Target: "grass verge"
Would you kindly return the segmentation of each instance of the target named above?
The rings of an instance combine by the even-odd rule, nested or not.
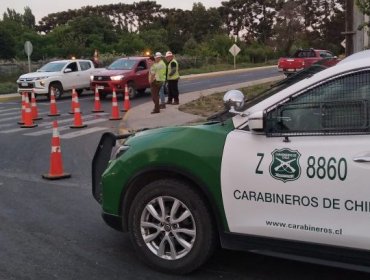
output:
[[[224,108],[223,101],[224,92],[221,92],[206,96],[202,96],[198,99],[188,103],[179,106],[179,110],[183,112],[191,114],[200,116],[206,118],[220,111]],[[269,82],[271,83],[266,83],[240,89],[246,97],[246,98],[251,99],[271,87],[275,82]]]
[[[0,94],[5,94],[16,93],[17,91],[17,84],[16,84],[13,82],[0,82]]]
[[[179,65],[180,69],[180,74],[182,75],[199,74],[215,72],[221,71],[234,70],[234,66],[231,64],[219,64],[211,65],[213,64],[203,66],[198,68],[195,68],[181,69],[181,64]],[[241,63],[236,65],[236,69],[240,69],[251,68],[255,67],[268,66],[276,64],[276,61],[269,61],[266,63]]]

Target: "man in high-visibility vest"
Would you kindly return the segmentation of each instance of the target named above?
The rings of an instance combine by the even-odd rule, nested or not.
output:
[[[168,97],[167,104],[171,104],[178,105],[179,103],[179,97],[178,82],[180,77],[178,63],[174,57],[171,51],[167,51],[165,56],[168,63],[167,68],[167,73],[168,93]]]
[[[159,101],[159,93],[166,79],[166,66],[163,60],[162,59],[162,55],[160,52],[156,52],[158,53],[155,53],[154,60],[155,60],[153,64],[150,68],[149,75],[149,83],[150,83],[152,99],[154,103],[154,108],[152,112],[150,113],[154,114],[160,112],[160,108],[165,108],[164,101],[164,93],[163,96],[163,105],[160,106]]]

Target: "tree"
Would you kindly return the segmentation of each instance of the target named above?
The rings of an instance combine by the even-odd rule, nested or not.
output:
[[[35,17],[32,12],[30,8],[28,6],[24,8],[24,13],[22,19],[22,23],[27,27],[33,30],[35,29]]]
[[[304,30],[303,24],[301,23],[300,18],[299,3],[295,3],[294,1],[289,1],[284,3],[281,8],[278,12],[276,20],[276,24],[274,28],[276,35],[276,47],[278,46],[282,51],[284,55],[289,55],[290,50],[294,43],[298,38],[300,33]]]
[[[361,12],[368,16],[370,16],[370,1],[368,0],[356,0],[356,4]],[[360,30],[362,30],[365,26],[370,27],[370,21],[366,21],[368,22],[365,22],[357,28]]]
[[[0,54],[0,58],[5,59],[10,59],[14,57],[15,55],[15,48],[14,50],[15,41],[10,31],[0,22],[0,47],[1,51]]]

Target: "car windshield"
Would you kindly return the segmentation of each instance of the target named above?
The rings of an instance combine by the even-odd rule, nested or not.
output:
[[[109,65],[107,69],[110,70],[129,70],[133,69],[133,68],[136,63],[136,61],[127,59],[119,59],[115,61],[110,65]]]
[[[65,62],[51,62],[45,65],[36,72],[58,72],[62,70],[63,68],[67,63]]]

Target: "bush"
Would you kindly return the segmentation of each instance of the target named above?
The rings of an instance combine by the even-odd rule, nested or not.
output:
[[[16,83],[8,82],[3,82],[5,83],[0,83],[0,94],[8,94],[17,92],[17,85]]]

